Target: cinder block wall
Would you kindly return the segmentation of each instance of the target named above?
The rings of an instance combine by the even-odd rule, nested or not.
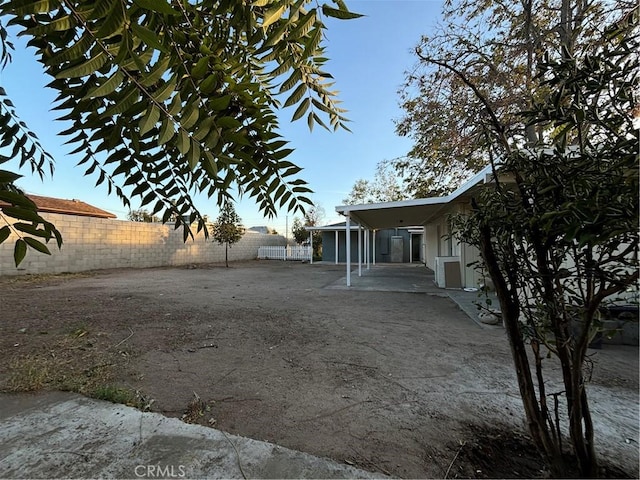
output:
[[[99,269],[130,267],[135,268],[180,265],[195,263],[224,262],[225,247],[204,238],[202,232],[184,243],[181,228],[176,230],[172,224],[167,225],[47,213],[42,213],[43,217],[54,224],[62,234],[64,242],[60,250],[52,239],[48,245],[53,255],[42,254],[29,248],[27,256],[17,269],[14,264],[13,253],[16,237],[14,232],[0,247],[0,275],[9,275],[76,272]],[[229,248],[229,261],[256,259],[259,246],[285,245],[284,236],[247,232],[238,243]]]

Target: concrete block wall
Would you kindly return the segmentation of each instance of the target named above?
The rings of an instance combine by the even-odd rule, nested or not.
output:
[[[13,253],[16,236],[14,232],[0,247],[0,275],[10,275],[77,272],[90,270],[127,267],[136,268],[182,265],[194,263],[204,263],[223,262],[225,257],[225,247],[205,238],[202,232],[183,243],[182,228],[175,229],[173,224],[167,225],[47,213],[41,213],[43,217],[54,224],[62,234],[64,243],[59,251],[54,240],[48,243],[52,256],[42,254],[29,248],[27,256],[17,269],[14,264]],[[229,249],[229,261],[256,259],[259,246],[286,245],[285,239],[280,235],[270,235],[247,231],[241,240]]]

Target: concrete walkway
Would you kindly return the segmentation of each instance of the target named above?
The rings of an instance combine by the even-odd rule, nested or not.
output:
[[[295,451],[265,442],[227,434],[215,429],[190,424],[154,413],[145,413],[130,407],[87,398],[76,394],[60,392],[46,392],[37,394],[0,394],[0,479],[31,478],[252,478],[382,478],[382,474],[373,474],[330,460]]]

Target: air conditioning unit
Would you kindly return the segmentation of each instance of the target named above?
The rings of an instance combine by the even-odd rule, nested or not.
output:
[[[446,256],[441,256],[439,257],[435,257],[435,267],[434,271],[435,275],[435,282],[438,287],[443,288],[462,288],[461,272],[460,267],[460,257]]]

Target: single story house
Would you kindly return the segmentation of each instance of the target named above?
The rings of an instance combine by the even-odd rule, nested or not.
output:
[[[492,182],[493,176],[491,166],[487,166],[449,195],[411,200],[370,204],[336,206],[336,211],[346,217],[344,231],[362,231],[362,235],[355,237],[356,249],[352,247],[354,234],[345,238],[345,257],[347,276],[347,285],[351,286],[351,265],[354,260],[361,270],[362,262],[368,263],[371,256],[369,245],[370,232],[379,232],[383,230],[416,226],[424,228],[421,261],[435,272],[436,283],[443,288],[469,288],[478,287],[483,281],[480,275],[470,263],[480,260],[480,254],[476,248],[460,242],[450,230],[448,219],[450,214],[470,212],[470,200],[484,184]]]

